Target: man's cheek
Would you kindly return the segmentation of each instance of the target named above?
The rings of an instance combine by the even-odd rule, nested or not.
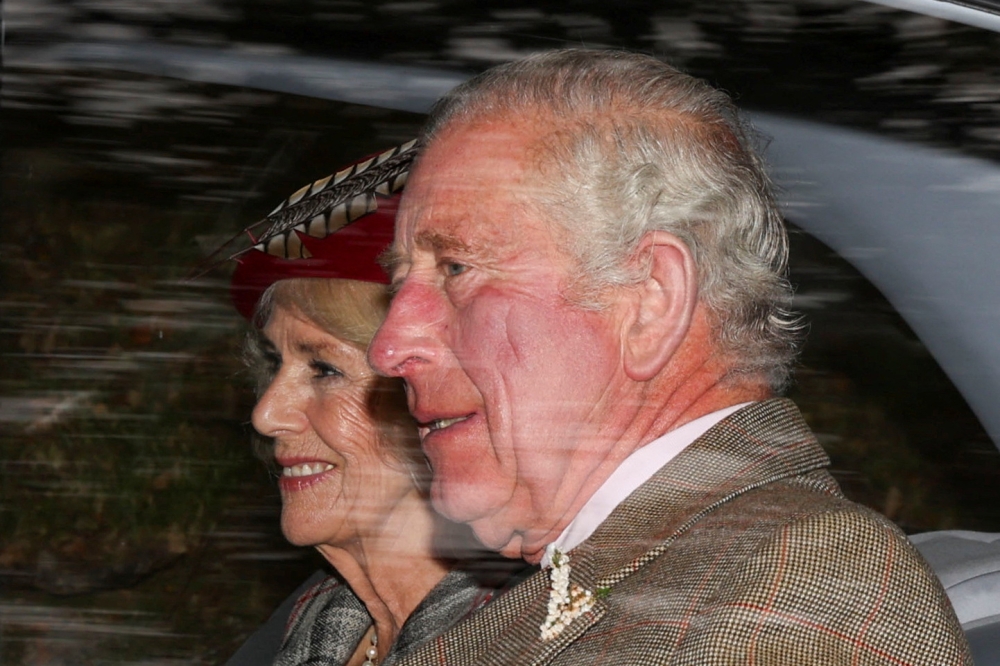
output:
[[[503,353],[503,349],[511,347],[511,333],[508,323],[513,306],[510,301],[495,291],[477,300],[475,304],[464,312],[460,322],[463,340],[469,348],[481,353],[491,351],[495,354]]]

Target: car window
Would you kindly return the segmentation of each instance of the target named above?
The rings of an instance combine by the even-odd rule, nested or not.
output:
[[[302,186],[363,155],[403,142],[418,129],[428,92],[496,62],[561,45],[618,46],[654,52],[730,91],[742,106],[771,118],[804,121],[996,165],[1000,148],[1000,44],[993,32],[859,1],[615,3],[588,2],[474,3],[210,0],[193,2],[14,0],[4,3],[5,40],[2,100],[3,238],[0,242],[0,586],[0,663],[107,662],[219,663],[225,660],[280,601],[321,564],[315,554],[286,545],[277,527],[278,495],[269,473],[250,455],[248,418],[254,396],[239,362],[244,325],[230,305],[226,268],[190,279],[208,252]],[[811,325],[791,392],[833,459],[835,474],[848,495],[885,513],[910,533],[949,528],[1000,531],[1000,453],[978,414],[912,322],[912,304],[871,279],[867,265],[811,233],[810,201],[789,201],[796,303]],[[331,62],[425,69],[406,75],[424,86],[389,98],[375,77],[302,87],[339,71]],[[968,186],[995,193],[1000,183],[989,176]],[[780,156],[782,136],[774,136],[770,151]]]
[[[789,396],[797,402],[833,461],[833,472],[847,495],[889,516],[909,533],[938,529],[998,530],[997,497],[991,480],[1000,468],[1000,453],[964,400],[921,341],[883,295],[849,263],[818,240],[791,225],[791,276],[796,286],[795,306],[808,317],[809,330]]]

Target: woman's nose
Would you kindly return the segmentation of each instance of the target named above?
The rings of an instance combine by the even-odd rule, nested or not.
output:
[[[290,385],[279,373],[272,380],[265,391],[260,397],[253,410],[251,419],[253,426],[258,433],[266,437],[275,438],[281,435],[300,431],[305,421],[303,400],[304,396],[297,395]]]

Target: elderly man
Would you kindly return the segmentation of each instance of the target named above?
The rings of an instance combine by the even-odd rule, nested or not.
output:
[[[485,545],[544,568],[417,654],[411,663],[452,665],[480,663],[811,664],[971,664],[957,621],[936,579],[900,531],[886,519],[846,500],[825,469],[829,461],[791,403],[773,397],[786,382],[800,326],[788,309],[791,291],[785,279],[787,238],[764,168],[726,95],[653,59],[633,54],[571,50],[497,67],[455,90],[437,107],[424,132],[425,149],[407,184],[389,262],[396,293],[388,317],[369,350],[370,361],[382,374],[403,377],[433,474],[432,499],[439,512],[470,525]]]

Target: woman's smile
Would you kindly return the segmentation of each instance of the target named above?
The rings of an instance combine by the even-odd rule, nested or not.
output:
[[[279,462],[283,467],[279,481],[279,487],[282,493],[289,493],[303,490],[327,479],[337,470],[337,466],[329,462],[319,461],[292,463]]]

